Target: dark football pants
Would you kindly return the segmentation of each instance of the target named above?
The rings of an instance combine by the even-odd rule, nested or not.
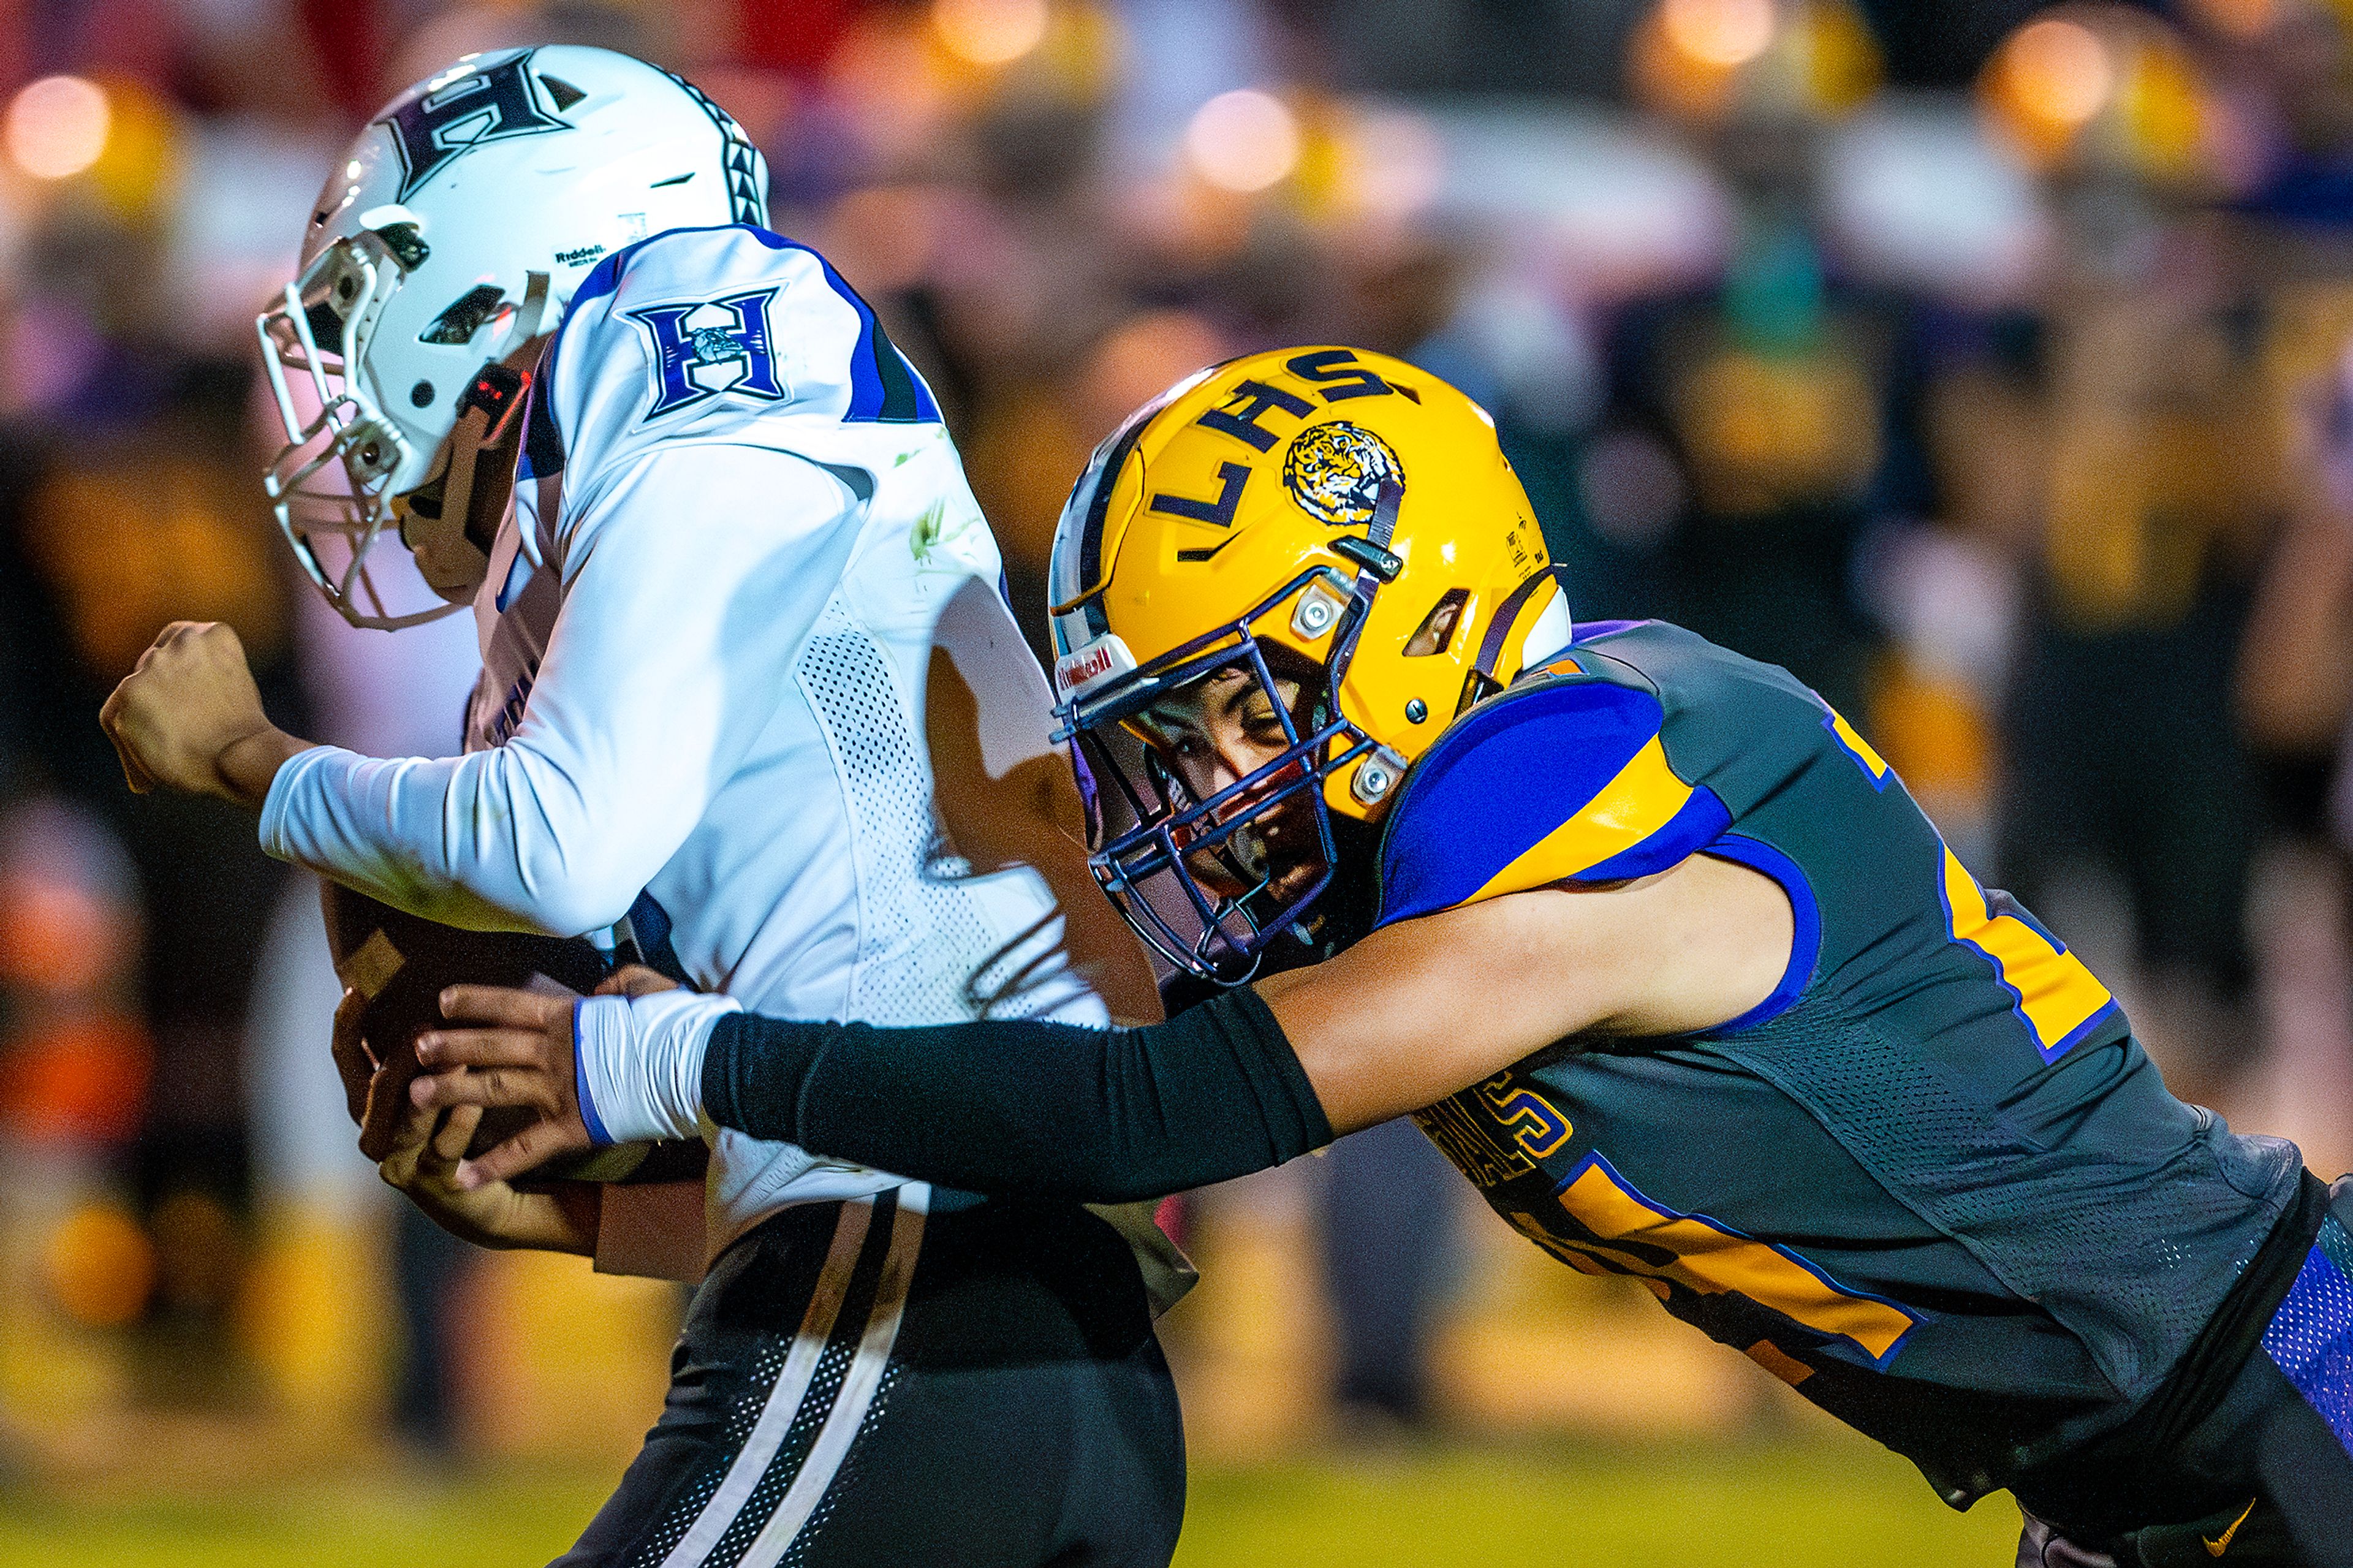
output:
[[[1177,1404],[1129,1247],[1108,1225],[1074,1205],[976,1200],[913,1184],[870,1199],[796,1206],[770,1218],[723,1253],[694,1298],[675,1352],[666,1408],[612,1498],[555,1568],[872,1568],[948,1563],[976,1568],[1160,1568],[1171,1558],[1180,1522],[1186,1474]]]
[[[2147,1528],[2109,1552],[2086,1551],[2030,1516],[2020,1545],[2019,1568],[2168,1568],[2220,1562],[2227,1568],[2353,1568],[2353,1177],[2332,1188],[2332,1213],[2253,1353],[2216,1409],[2187,1436],[2172,1461],[2185,1480],[2203,1491],[2236,1481],[2247,1488],[2248,1507],[2192,1523]]]

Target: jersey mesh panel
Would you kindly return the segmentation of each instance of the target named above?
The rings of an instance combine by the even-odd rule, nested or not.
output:
[[[896,1360],[886,1368],[859,1432],[834,1479],[781,1559],[777,1568],[803,1568],[843,1499],[855,1491],[861,1478],[869,1436],[881,1425],[892,1395],[901,1381],[903,1368]]]
[[[2266,1237],[2281,1209],[2245,1197],[2243,1186],[2219,1178],[2214,1144],[2193,1138],[2156,1168],[2120,1168],[2114,1182],[2088,1181],[2081,1152],[2041,1146],[1869,1023],[1817,1001],[1738,1038],[1712,1045],[1803,1103],[1893,1196],[1965,1246],[2017,1295],[2038,1305],[2084,1342],[2106,1379],[2126,1398],[2145,1394],[2177,1363]],[[2292,1166],[2278,1173],[2232,1172],[2242,1183],[2289,1191],[2295,1175]],[[2220,1278],[2208,1261],[2225,1246],[2236,1254],[2228,1278]]]
[[[2342,1441],[2353,1442],[2353,1280],[2341,1271],[2332,1254],[2344,1250],[2344,1226],[2333,1217],[2327,1222],[2325,1239],[2309,1253],[2295,1285],[2263,1333],[2262,1344],[2276,1366]]]
[[[883,1025],[936,1023],[980,1016],[1023,1016],[1040,1004],[1018,993],[1019,967],[982,913],[978,899],[957,878],[969,869],[942,851],[933,805],[929,763],[914,741],[915,725],[884,657],[836,599],[828,604],[800,661],[798,678],[828,738],[847,790],[861,906],[860,947],[850,1014],[862,1020]]]

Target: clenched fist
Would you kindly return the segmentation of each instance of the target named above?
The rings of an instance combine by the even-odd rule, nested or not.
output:
[[[267,718],[239,641],[232,628],[222,623],[175,622],[166,626],[100,710],[100,721],[119,752],[131,789],[142,794],[160,787],[191,794],[216,795],[259,810],[280,763],[310,745],[278,730]]]

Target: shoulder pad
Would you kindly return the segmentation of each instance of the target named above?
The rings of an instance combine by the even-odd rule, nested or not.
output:
[[[1447,731],[1410,772],[1383,839],[1381,925],[1504,894],[1568,881],[1597,883],[1644,876],[1667,868],[1715,839],[1730,826],[1730,813],[1711,790],[1685,784],[1669,767],[1662,739],[1664,711],[1654,691],[1556,666],[1556,676],[1523,685],[1472,709]]]
[[[667,231],[607,256],[581,282],[541,369],[543,426],[534,432],[527,478],[546,477],[543,464],[559,448],[573,468],[588,467],[656,439],[758,440],[744,426],[779,414],[852,424],[936,423],[941,416],[931,393],[888,337],[871,308],[818,252],[759,227],[735,226]]]

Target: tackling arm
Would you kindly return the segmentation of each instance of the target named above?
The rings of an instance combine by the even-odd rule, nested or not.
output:
[[[1516,893],[1382,929],[1335,960],[1225,994],[1164,1024],[1111,1031],[1016,1019],[900,1029],[746,1017],[713,998],[592,999],[574,1012],[522,994],[459,989],[452,1017],[502,1022],[508,1028],[443,1030],[420,1041],[419,1054],[440,1076],[419,1081],[420,1104],[532,1104],[563,1131],[522,1138],[471,1163],[478,1179],[501,1178],[589,1140],[677,1135],[705,1117],[761,1138],[791,1141],[911,1176],[976,1190],[1121,1203],[1245,1174],[1442,1098],[1565,1037],[1590,1031],[1638,1036],[1705,1029],[1746,1013],[1772,993],[1789,960],[1793,919],[1778,885],[1745,867],[1697,856],[1662,874],[1604,889]]]

